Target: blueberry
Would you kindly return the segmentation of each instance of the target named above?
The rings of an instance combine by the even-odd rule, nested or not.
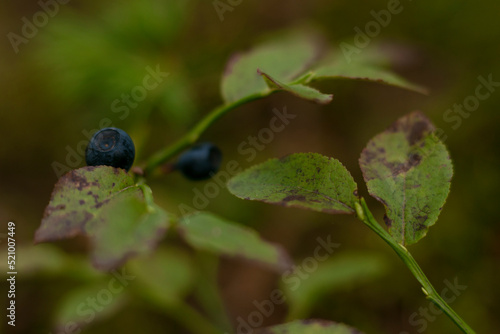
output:
[[[222,153],[218,147],[211,143],[205,142],[196,145],[181,155],[175,167],[180,170],[186,178],[193,180],[202,180],[207,179],[217,172],[220,166],[222,158]]]
[[[124,169],[128,171],[134,162],[135,154],[135,148],[132,140],[126,132],[120,129],[111,127],[109,128],[104,128],[96,132],[91,139],[86,150],[86,162],[88,166],[94,166],[105,165]]]

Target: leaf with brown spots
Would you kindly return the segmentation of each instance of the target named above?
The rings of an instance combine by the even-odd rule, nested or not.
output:
[[[85,234],[85,225],[97,216],[102,206],[108,202],[116,194],[129,187],[135,186],[133,180],[124,170],[106,166],[101,166],[97,167],[84,167],[71,171],[60,178],[56,184],[52,193],[51,200],[45,210],[41,225],[35,234],[35,243],[59,240],[73,237],[77,235]]]
[[[305,320],[298,320],[283,324],[261,329],[255,331],[255,334],[363,334],[361,331],[341,323],[336,323],[331,321],[315,319],[309,319]]]
[[[435,128],[422,112],[413,112],[399,119],[385,131],[372,139],[362,153],[359,162],[370,194],[385,205],[386,211],[385,221],[391,234],[399,244],[407,245],[415,243],[426,235],[428,228],[435,223],[448,195],[453,172],[450,158],[445,146],[433,132]]]
[[[193,248],[210,252],[220,255],[235,257],[239,257],[262,264],[266,265],[281,272],[288,269],[291,265],[291,260],[285,250],[279,246],[261,239],[257,232],[249,228],[220,218],[205,211],[182,217],[178,227],[181,235]]]
[[[134,184],[133,178],[123,170],[106,166],[85,167],[74,170],[61,177],[55,185],[50,202],[46,209],[40,226],[36,232],[34,239],[35,243],[46,242],[70,238],[80,235],[89,237],[92,245],[92,256],[94,265],[102,269],[110,269],[120,265],[131,255],[149,250],[154,247],[164,233],[167,226],[167,220],[166,213],[152,203],[146,203],[142,189]]]
[[[316,153],[296,153],[280,159],[273,159],[250,168],[231,179],[228,184],[229,191],[236,196],[248,200],[257,200],[272,204],[276,204],[289,207],[295,207],[334,214],[349,214],[354,213],[354,204],[357,200],[357,186],[349,172],[338,160],[326,157]]]

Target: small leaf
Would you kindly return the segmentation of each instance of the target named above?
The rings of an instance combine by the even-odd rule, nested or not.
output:
[[[291,263],[290,259],[284,250],[279,246],[265,241],[259,237],[258,233],[251,229],[222,219],[212,214],[204,212],[197,213],[183,217],[179,225],[180,233],[193,248],[222,255],[242,257],[242,258],[264,264],[281,271],[289,268]]]
[[[35,243],[59,240],[76,236],[76,235],[85,234],[85,227],[86,223],[92,220],[99,212],[104,204],[108,202],[113,195],[118,193],[125,189],[134,185],[133,178],[124,171],[126,170],[105,166],[97,167],[85,167],[74,170],[66,174],[59,179],[54,188],[51,199],[45,210],[41,225],[35,234]]]
[[[289,318],[301,318],[309,315],[312,309],[319,299],[329,293],[335,292],[340,290],[344,292],[351,288],[357,287],[360,283],[365,282],[380,276],[387,270],[387,264],[384,257],[369,253],[342,253],[323,262],[319,262],[316,270],[306,279],[302,280],[300,285],[292,285],[282,284],[289,306]],[[289,274],[290,277],[295,274]]]
[[[308,319],[306,320],[298,320],[284,324],[274,326],[254,331],[257,334],[363,334],[359,330],[343,324],[325,320]]]
[[[17,271],[22,272],[24,278],[34,277],[46,275],[58,274],[63,271],[70,260],[65,252],[52,245],[42,245],[36,246],[24,244],[16,246],[16,253],[17,257],[16,266]],[[0,270],[4,273],[9,271],[7,261],[0,262]],[[4,253],[2,251],[2,256],[7,259],[7,248]]]
[[[100,219],[94,224],[88,224],[87,233],[92,236],[93,246],[92,256],[95,266],[102,269],[110,269],[124,263],[129,257],[137,254],[146,253],[154,249],[164,235],[168,225],[167,223],[168,219],[166,212],[156,205],[150,208],[141,198],[142,193],[138,188],[135,192],[136,196],[131,196],[124,192],[119,195],[111,202],[105,206],[100,214]]]
[[[228,184],[229,191],[236,196],[248,200],[258,200],[263,202],[291,207],[295,207],[334,214],[349,214],[354,213],[354,204],[357,200],[357,186],[349,172],[338,160],[326,157],[316,153],[295,153],[280,159],[272,159],[259,165],[254,166],[231,179]]]
[[[132,275],[136,276],[138,284],[133,286],[139,294],[160,307],[172,307],[188,293],[194,281],[195,275],[195,270],[191,259],[183,252],[177,249],[169,248],[160,248],[151,256],[147,258],[142,257],[130,261],[128,265],[131,271]]]
[[[308,82],[315,80],[336,79],[347,79],[360,80],[380,83],[409,90],[424,94],[427,94],[427,90],[420,86],[411,83],[388,69],[385,63],[389,62],[388,56],[373,49],[363,50],[363,54],[348,60],[343,55],[339,54],[334,57],[329,58],[328,61],[323,61],[323,65],[314,70],[314,76],[310,77]]]
[[[326,104],[332,101],[333,95],[331,94],[324,94],[317,90],[311,87],[296,83],[297,84],[293,84],[287,85],[273,78],[269,75],[258,70],[258,73],[262,75],[265,79],[270,89],[276,89],[286,91],[301,98],[315,102],[321,104]]]
[[[84,167],[70,172],[59,179],[54,188],[51,200],[45,211],[40,228],[35,233],[35,243],[71,238],[77,235],[89,237],[92,245],[92,256],[94,265],[101,269],[111,269],[120,265],[131,256],[140,253],[149,251],[154,248],[164,234],[168,224],[166,213],[153,203],[146,203],[142,187],[148,190],[147,186],[135,186],[131,176],[121,169],[106,166]]]
[[[96,270],[88,264],[88,260],[74,254],[69,254],[54,245],[48,244],[38,245],[34,246],[30,244],[21,244],[16,247],[16,270],[23,273],[23,279],[39,279],[42,277],[65,277],[72,280],[83,281],[92,281],[97,278],[102,277],[103,273]],[[0,263],[0,268],[1,272],[9,272],[7,261]],[[7,248],[5,248],[5,253],[1,255],[7,259]]]
[[[304,73],[312,63],[320,55],[320,50],[317,36],[313,34],[295,31],[268,41],[245,53],[241,53],[233,55],[227,64],[221,84],[222,96],[226,103],[230,103],[251,95],[265,92],[269,90],[264,81],[257,71],[259,69],[264,72],[287,83]]]
[[[449,193],[451,179],[453,172],[450,158],[445,146],[433,132],[435,128],[428,119],[420,112],[413,112],[401,118],[385,131],[372,139],[362,153],[359,162],[370,194],[383,204],[387,210],[385,220],[391,235],[401,244],[413,244],[425,236],[429,227],[435,223]]]
[[[108,279],[89,285],[78,288],[66,294],[57,307],[55,318],[55,329],[57,333],[75,332],[92,322],[105,319],[115,314],[126,304],[128,297],[124,292],[124,287],[117,283],[116,279]]]

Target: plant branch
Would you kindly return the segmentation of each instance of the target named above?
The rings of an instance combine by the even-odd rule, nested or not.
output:
[[[169,146],[166,147],[153,155],[147,162],[144,171],[146,175],[150,175],[161,165],[168,161],[174,156],[193,144],[198,140],[202,133],[206,131],[211,125],[228,112],[244,104],[264,97],[270,95],[273,91],[267,91],[267,92],[250,95],[234,102],[222,105],[218,107],[205,116],[202,120],[184,136]]]
[[[365,200],[362,197],[360,203],[356,203],[356,209],[357,217],[384,240],[398,255],[409,269],[421,285],[424,293],[428,299],[429,299],[447,315],[464,333],[471,334],[475,333],[467,324],[444,300],[437,292],[424,273],[416,261],[407,249],[402,245],[396,242],[392,237],[375,219],[366,204]]]

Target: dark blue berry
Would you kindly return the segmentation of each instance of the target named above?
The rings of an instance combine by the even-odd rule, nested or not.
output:
[[[103,128],[95,133],[88,144],[86,151],[86,162],[88,166],[94,166],[105,165],[125,169],[127,172],[131,167],[134,161],[135,155],[135,148],[132,140],[126,132],[117,128]]]
[[[222,153],[218,147],[211,143],[207,142],[205,143],[201,143],[194,146],[180,156],[176,166],[177,169],[181,170],[184,176],[192,180],[202,180],[207,179],[217,172],[220,166],[222,158]]]

